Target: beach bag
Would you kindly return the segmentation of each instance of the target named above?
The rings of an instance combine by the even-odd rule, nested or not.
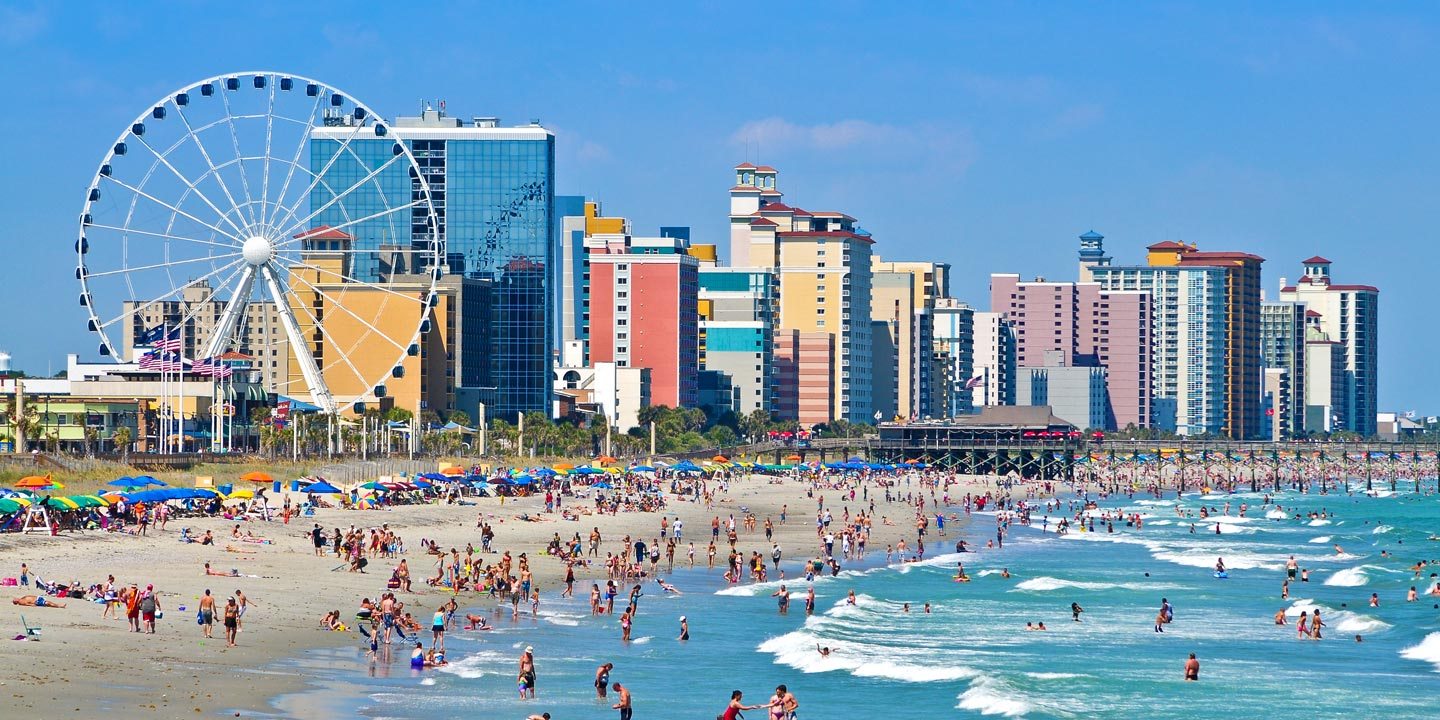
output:
[[[204,625],[204,620],[203,611],[197,611],[196,621],[198,625]]]

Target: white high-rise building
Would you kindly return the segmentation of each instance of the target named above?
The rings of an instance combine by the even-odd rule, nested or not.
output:
[[[1015,384],[1016,380],[1016,346],[1013,327],[1000,312],[975,312],[974,317],[974,365],[972,378],[980,378],[971,390],[973,407],[1016,404]]]
[[[937,384],[943,388],[943,401],[937,410],[944,418],[974,413],[974,405],[970,380],[977,375],[976,317],[983,313],[975,313],[969,305],[952,298],[940,298],[935,300],[933,312],[933,341],[935,365],[941,374]]]
[[[1306,317],[1328,341],[1336,344],[1341,357],[1334,360],[1343,367],[1340,386],[1332,393],[1338,400],[1325,430],[1353,431],[1367,437],[1375,435],[1378,406],[1378,288],[1366,285],[1344,285],[1331,283],[1329,260],[1316,256],[1303,261],[1304,274],[1293,286],[1281,287],[1280,300],[1304,303],[1306,310],[1319,315]],[[1318,378],[1314,384],[1307,377],[1305,403],[1307,407],[1319,407],[1328,403],[1331,393]],[[1307,366],[1323,375],[1324,363]],[[1307,431],[1321,430],[1307,425]]]

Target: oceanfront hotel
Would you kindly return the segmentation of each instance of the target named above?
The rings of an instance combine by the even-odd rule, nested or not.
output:
[[[512,420],[525,411],[573,418],[601,417],[622,432],[637,423],[637,410],[648,405],[702,408],[708,413],[762,414],[805,427],[961,417],[997,405],[1044,405],[1076,427],[1097,430],[1151,430],[1185,436],[1279,439],[1338,432],[1374,435],[1377,415],[1378,289],[1332,282],[1325,258],[1304,260],[1299,278],[1267,299],[1261,281],[1262,257],[1240,250],[1202,250],[1198,244],[1167,240],[1143,246],[1143,263],[1114,262],[1099,232],[1081,233],[1074,279],[1035,278],[995,271],[987,288],[955,287],[949,264],[932,258],[897,258],[853,215],[786,199],[779,168],[745,162],[728,169],[728,237],[706,237],[692,228],[718,226],[719,217],[639,233],[624,216],[604,214],[600,197],[554,195],[556,135],[537,122],[508,127],[490,116],[463,120],[432,107],[415,117],[399,117],[380,138],[351,114],[327,113],[310,142],[308,167],[321,181],[310,191],[311,227],[295,237],[303,249],[289,302],[327,384],[379,407]],[[275,396],[308,404],[307,384],[272,304],[255,303],[243,320],[240,347],[256,384]],[[224,306],[201,281],[186,297],[158,305],[132,298],[124,354],[133,357],[147,328],[186,315],[185,353],[206,344]],[[360,351],[413,321],[415,307],[392,298],[426,293],[422,334],[393,369]],[[422,253],[430,215],[416,211],[369,218],[388,203],[419,197],[425,180],[446,251],[436,267]],[[418,171],[392,161],[396,139],[410,148]],[[367,387],[365,378],[390,371],[384,387]],[[358,185],[362,190],[340,197],[333,188]],[[190,312],[202,301],[216,305],[211,313]]]

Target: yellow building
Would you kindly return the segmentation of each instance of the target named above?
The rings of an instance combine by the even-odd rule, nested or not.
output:
[[[405,274],[403,262],[382,263],[387,282],[371,285],[347,281],[350,236],[342,231],[320,228],[305,233],[302,263],[290,269],[290,303],[299,327],[333,397],[341,406],[357,399],[368,407],[400,407],[417,413],[428,408],[444,415],[455,407],[456,367],[459,358],[457,309],[462,286],[468,281],[455,276],[444,276],[427,306],[430,283],[425,275]],[[295,355],[290,353],[285,394],[314,403]],[[413,348],[408,343],[423,312],[429,325]],[[396,257],[405,254],[396,248]]]
[[[776,188],[777,170],[745,163],[736,167],[736,185],[731,188],[731,264],[737,267],[773,268],[779,276],[780,310],[778,329],[832,335],[835,339],[831,389],[834,418],[856,422],[873,422],[872,384],[871,255],[872,238],[857,226],[855,218],[839,212],[810,212],[780,203],[782,193]]]

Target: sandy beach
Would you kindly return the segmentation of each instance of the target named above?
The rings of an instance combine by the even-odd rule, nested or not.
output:
[[[103,605],[74,599],[64,608],[17,607],[8,601],[33,589],[0,587],[0,623],[8,639],[22,632],[20,617],[43,628],[41,642],[13,642],[0,657],[0,682],[8,707],[18,715],[111,712],[127,717],[278,716],[271,699],[303,688],[306,679],[274,670],[277,661],[304,654],[307,649],[359,644],[359,633],[324,631],[319,620],[333,609],[349,622],[363,597],[378,599],[397,560],[374,559],[365,573],[348,572],[333,554],[317,558],[307,533],[316,521],[326,529],[388,525],[404,538],[416,593],[399,593],[408,610],[423,618],[452,595],[423,583],[436,572],[433,559],[419,550],[421,540],[435,540],[442,549],[481,546],[477,522],[482,513],[496,531],[490,563],[502,552],[528,553],[543,602],[563,590],[564,563],[542,553],[555,532],[565,539],[598,528],[604,538],[599,554],[619,550],[622,536],[658,537],[661,513],[641,512],[581,516],[577,522],[543,514],[543,496],[517,499],[478,498],[465,505],[418,505],[366,511],[320,509],[315,518],[245,522],[240,530],[271,541],[267,544],[231,541],[233,522],[218,518],[172,520],[163,531],[151,528],[146,538],[96,531],[59,536],[0,534],[0,577],[18,576],[23,562],[34,576],[53,581],[101,582],[113,574],[118,584],[154,585],[164,614],[154,635],[131,633],[124,619],[102,619]],[[670,495],[664,516],[684,520],[686,542],[696,541],[696,566],[703,565],[712,516],[742,518],[741,507],[758,515],[757,529],[749,533],[739,524],[739,550],[770,555],[763,533],[764,518],[774,518],[776,538],[788,559],[815,557],[818,547],[814,523],[817,499],[807,496],[807,482],[754,476],[735,480],[711,508]],[[222,601],[239,589],[252,600],[235,648],[227,648],[218,621],[214,639],[204,639],[196,618],[198,600],[207,588]],[[883,562],[885,548],[903,537],[914,544],[914,512],[902,501],[887,503],[870,487],[876,515],[867,560]],[[951,498],[994,489],[986,478],[961,476],[949,487]],[[838,520],[847,505],[852,513],[862,508],[832,490],[821,493]],[[198,535],[210,529],[217,539],[214,547],[179,542],[181,527]],[[583,595],[586,580],[605,577],[599,565],[577,569],[577,595]],[[463,592],[457,598],[460,608],[495,605],[488,596]],[[240,578],[206,576],[204,562],[221,572],[238,571]],[[569,508],[593,507],[593,501],[565,498]],[[521,522],[520,514],[542,515],[542,522]],[[780,525],[780,508],[788,506],[789,522]],[[684,545],[676,554],[676,568],[684,564]],[[901,480],[900,493],[919,490]]]

